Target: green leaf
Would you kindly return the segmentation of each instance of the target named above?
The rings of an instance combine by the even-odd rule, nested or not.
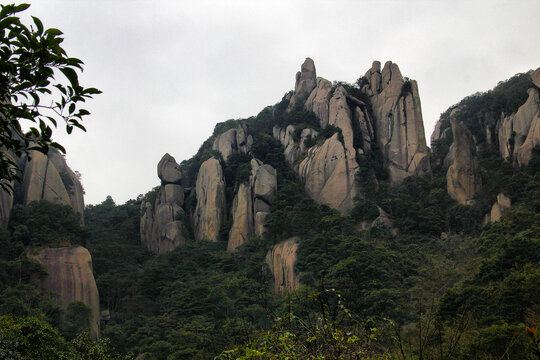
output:
[[[69,80],[73,87],[75,87],[79,85],[78,82],[78,77],[76,71],[69,67],[62,67],[64,68],[59,68],[59,69],[66,77]]]
[[[36,17],[32,16],[32,18],[37,28],[37,34],[40,35],[43,33],[43,25],[40,19]]]
[[[50,145],[55,148],[59,150],[63,153],[66,153],[66,151],[64,147],[58,143],[54,142],[53,141]]]
[[[63,34],[63,32],[55,28],[50,28],[45,31],[45,35],[47,35],[49,37],[53,37],[58,36]]]
[[[13,13],[15,13],[23,11],[29,8],[30,6],[30,4],[23,3],[23,4],[18,5],[13,8]]]
[[[69,114],[73,114],[75,112],[76,108],[76,107],[75,103],[71,103],[69,107]]]

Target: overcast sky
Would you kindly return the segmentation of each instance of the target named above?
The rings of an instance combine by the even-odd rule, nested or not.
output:
[[[396,62],[404,75],[418,81],[426,133],[428,139],[440,114],[467,95],[492,88],[499,81],[540,66],[540,0],[485,1],[387,1],[383,0],[365,1],[293,1],[220,1],[49,0],[29,1],[33,4],[25,13],[39,17],[46,27],[57,27],[65,33],[64,47],[70,55],[86,62],[81,84],[103,90],[88,106],[92,114],[84,121],[88,133],[78,131],[68,137],[60,128],[55,134],[56,140],[66,146],[68,165],[82,174],[86,204],[100,204],[109,194],[119,204],[145,193],[159,183],[156,167],[162,155],[168,152],[180,162],[191,157],[212,131],[217,122],[255,115],[266,106],[277,103],[286,92],[294,88],[295,75],[304,59],[309,56],[315,61],[317,75],[327,79],[353,82],[369,68],[374,60]]]

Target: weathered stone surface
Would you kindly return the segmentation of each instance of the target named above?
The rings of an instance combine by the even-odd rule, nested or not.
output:
[[[184,200],[184,190],[182,186],[178,184],[167,184],[161,186],[158,190],[153,203],[149,200],[141,202],[140,219],[140,231],[141,243],[149,250],[157,254],[161,254],[172,250],[186,241],[186,229],[184,224],[179,219],[179,215],[184,213],[182,207]]]
[[[99,337],[99,321],[100,317],[99,298],[98,291],[92,271],[92,259],[90,254],[87,249],[81,246],[73,246],[71,247],[38,249],[36,254],[29,254],[29,257],[33,258],[42,264],[48,275],[44,276],[40,281],[40,286],[49,291],[58,294],[58,303],[65,311],[71,302],[80,301],[87,305],[91,309],[90,324],[90,329],[93,337]]]
[[[347,155],[354,157],[356,152],[353,143],[354,133],[352,123],[352,115],[351,110],[347,104],[347,91],[341,86],[336,88],[333,96],[330,101],[329,110],[329,125],[333,125],[341,129],[343,137],[345,149],[346,149],[348,153]]]
[[[175,159],[170,154],[166,153],[159,162],[157,166],[158,177],[159,177],[163,184],[176,183],[180,183],[182,179],[182,172],[179,164],[177,164]]]
[[[269,214],[271,205],[274,200],[277,190],[277,172],[273,167],[256,159],[252,159],[250,164],[251,166],[251,175],[248,183],[240,183],[237,193],[233,201],[232,214],[233,223],[229,233],[228,250],[232,251],[242,244],[250,238],[256,235],[261,236],[264,231],[264,222],[267,215]]]
[[[490,215],[489,218],[491,222],[499,221],[502,216],[503,212],[507,209],[511,207],[511,199],[502,193],[497,194],[497,202],[494,203],[491,209]]]
[[[452,112],[451,118],[452,129],[454,141],[454,160],[452,164],[448,169],[447,174],[447,191],[452,198],[463,205],[470,204],[474,196],[481,188],[482,184],[476,152],[476,145],[473,137],[470,131],[462,124],[458,123]]]
[[[390,173],[390,179],[392,183],[399,183],[406,177],[410,175],[422,175],[431,173],[423,123],[420,100],[416,80],[404,80],[397,64],[388,61],[380,74],[380,62],[374,62],[371,69],[365,75],[367,83],[363,85],[362,91],[370,96],[373,111],[375,131],[379,147],[382,151]]]
[[[338,138],[338,134],[334,134],[331,138],[327,139],[321,146],[314,146],[308,150],[306,158],[300,163],[298,171],[300,177],[309,196],[318,202],[329,206],[343,212],[350,210],[353,205],[353,199],[357,195],[358,191],[355,181],[355,174],[358,168],[358,165],[355,160],[348,157],[345,148]]]
[[[330,99],[329,94],[332,87],[332,83],[324,78],[318,77],[317,80],[317,84],[316,88],[312,91],[310,95],[306,101],[305,106],[306,110],[311,111],[319,118],[321,127],[325,129],[328,124],[329,118],[329,103]]]
[[[31,160],[26,162],[24,173],[24,203],[27,204],[33,201],[45,200],[53,203],[70,206],[81,215],[81,222],[84,211],[84,199],[83,195],[84,191],[80,182],[76,175],[67,165],[64,158],[56,150],[51,150],[48,156],[36,151],[30,151]]]
[[[373,121],[371,117],[365,107],[356,106],[354,109],[353,119],[358,125],[362,141],[361,148],[356,150],[363,152],[368,152],[372,150],[372,144],[376,141],[375,137],[375,133],[373,125]]]
[[[67,192],[69,196],[71,205],[75,212],[81,214],[81,218],[83,221],[84,209],[84,190],[82,184],[77,176],[67,164],[63,156],[57,151],[53,149],[49,152],[48,156],[49,160],[54,166],[57,170],[59,174],[63,174],[64,177],[71,180],[70,186],[64,185]]]
[[[0,188],[0,228],[8,225],[13,204],[13,197],[11,193]],[[16,159],[8,153],[4,152],[4,155],[8,157],[12,161],[16,162]],[[0,180],[1,183],[6,184],[10,184],[13,188],[14,182],[9,183],[5,180]]]
[[[305,150],[307,149],[305,141],[309,137],[316,138],[319,133],[315,130],[310,128],[306,128],[302,130],[299,141],[295,140],[296,127],[293,125],[289,125],[284,129],[274,125],[273,130],[273,136],[280,141],[284,148],[284,153],[285,159],[292,167],[296,172],[298,169],[298,162],[303,158]]]
[[[540,68],[537,68],[532,74],[531,76],[533,83],[536,87],[540,88]]]
[[[253,196],[250,184],[241,183],[233,202],[232,212],[233,222],[229,235],[228,245],[227,247],[228,251],[232,251],[249,239],[254,234],[253,203]]]
[[[0,189],[0,227],[7,226],[7,225],[9,221],[10,215],[13,203],[13,196],[8,192],[2,189]]]
[[[308,58],[307,57],[301,67],[301,71],[296,74],[295,90],[291,98],[288,109],[290,110],[294,108],[297,103],[304,103],[307,99],[313,90],[317,85],[316,75],[316,71],[314,63],[312,59]]]
[[[295,273],[294,266],[297,256],[298,245],[299,237],[293,237],[276,245],[267,253],[266,262],[268,265],[273,276],[273,280],[271,285],[273,292],[277,294],[289,292],[295,290],[299,287],[300,283],[298,275]]]
[[[227,131],[217,136],[214,141],[212,148],[220,152],[224,160],[227,161],[230,156],[234,153],[247,153],[250,151],[253,141],[251,135],[248,135],[245,125],[240,125],[236,128],[227,130]]]
[[[516,113],[503,117],[500,123],[498,131],[499,143],[499,148],[501,155],[504,159],[510,159],[521,164],[527,164],[530,159],[532,149],[535,145],[540,143],[540,103],[539,90],[535,88],[531,88],[528,92],[529,95],[527,101],[520,107]]]
[[[226,198],[225,197],[225,184],[222,169],[218,160],[214,158],[210,158],[204,162],[201,166],[197,177],[196,186],[197,204],[194,216],[194,222],[195,238],[198,240],[206,239],[212,241],[217,241],[219,237],[219,231],[225,215]]]

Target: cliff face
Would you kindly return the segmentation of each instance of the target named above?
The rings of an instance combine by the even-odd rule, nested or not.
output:
[[[506,159],[510,159],[520,164],[528,164],[531,157],[532,149],[538,144],[540,144],[540,100],[539,91],[536,87],[528,90],[528,100],[520,107],[516,113],[503,117],[499,123],[498,130],[499,150],[502,157]]]
[[[157,253],[169,251],[185,241],[185,221],[191,221],[195,240],[219,241],[220,232],[230,223],[227,248],[230,252],[252,237],[263,235],[265,218],[269,214],[277,189],[277,174],[274,168],[253,158],[257,150],[256,138],[272,135],[282,144],[286,161],[297,174],[308,195],[318,202],[343,212],[353,209],[355,198],[363,196],[356,179],[359,169],[358,156],[375,151],[382,153],[384,163],[389,169],[391,181],[395,183],[412,174],[431,174],[422,120],[421,107],[416,82],[403,78],[396,64],[388,62],[382,71],[376,61],[358,86],[339,85],[317,76],[313,59],[307,58],[296,75],[294,91],[286,96],[282,108],[272,107],[272,134],[260,134],[259,127],[248,120],[223,124],[225,131],[220,132],[218,128],[204,151],[216,151],[221,154],[222,162],[201,152],[206,159],[196,172],[193,163],[186,163],[189,179],[182,180],[182,168],[168,155],[161,160],[157,170],[162,183],[154,199],[143,201],[141,207],[141,241],[151,250]],[[245,168],[245,157],[230,158],[234,154],[244,154],[252,157],[250,177],[237,183],[225,183],[235,179],[234,169],[241,165]],[[315,124],[311,116],[309,124],[294,118],[299,114],[305,117],[306,111],[316,114]],[[193,186],[188,204],[183,203],[184,186]],[[179,220],[174,214],[183,214]]]
[[[498,103],[502,103],[515,96],[518,91],[523,91],[526,99],[516,110],[509,114],[501,110],[494,111],[490,108],[476,109],[473,113],[469,112],[466,119],[469,129],[475,128],[476,145],[481,147],[497,149],[500,156],[504,159],[514,163],[524,165],[528,164],[531,158],[533,148],[540,144],[540,67],[529,75],[525,74],[517,74],[514,78],[522,81],[525,77],[531,79],[526,84],[528,88],[527,93],[524,92],[526,88],[520,90],[519,86],[524,87],[515,80],[510,84],[514,87],[504,88],[505,81],[494,90],[500,87],[499,92],[506,91],[506,97],[499,98],[491,107],[496,107]],[[449,117],[442,116],[436,125],[431,137],[432,145],[439,141],[449,141],[451,133]],[[446,168],[450,166],[455,156],[455,137],[443,165]],[[461,111],[468,106],[467,102],[456,105],[456,111]]]
[[[447,189],[450,196],[459,203],[465,205],[470,203],[475,195],[481,188],[482,184],[476,151],[476,145],[473,137],[470,131],[464,125],[460,123],[451,115],[452,132],[454,139],[454,158],[452,164],[449,168],[447,174]]]
[[[365,75],[366,83],[362,87],[362,91],[369,96],[372,105],[377,144],[382,151],[390,173],[391,183],[398,183],[410,175],[423,175],[431,172],[424,130],[420,99],[416,81],[403,78],[398,65],[388,61],[380,72],[380,62],[375,61],[370,69]]]
[[[185,236],[186,231],[185,226],[182,221],[178,221],[178,216],[184,212],[182,208],[184,201],[184,188],[179,184],[183,176],[180,168],[173,157],[166,153],[158,164],[157,171],[162,183],[158,190],[154,202],[146,200],[141,203],[141,220],[140,227],[141,243],[152,252],[159,254],[170,251],[187,240]]]
[[[386,165],[389,170],[391,183],[398,183],[410,175],[429,175],[431,171],[425,137],[418,89],[415,81],[404,79],[397,65],[387,61],[381,73],[379,62],[374,62],[371,69],[366,73],[360,88],[356,88],[358,95],[348,93],[344,86],[333,86],[329,81],[321,77],[317,78],[313,61],[307,58],[297,76],[295,88],[288,109],[296,107],[300,99],[305,99],[306,90],[311,88],[311,92],[305,101],[304,108],[316,115],[323,129],[330,125],[334,126],[340,130],[342,136],[326,139],[324,143],[306,149],[305,138],[308,136],[317,137],[317,131],[309,128],[303,130],[298,142],[294,140],[295,125],[289,125],[286,129],[274,127],[273,134],[283,145],[286,159],[298,173],[309,195],[318,202],[328,205],[343,212],[352,209],[354,196],[362,195],[355,182],[358,167],[356,156],[374,150],[374,145],[381,151]]]
[[[31,160],[27,161],[23,158],[24,168],[23,186],[24,196],[24,203],[27,204],[33,201],[45,200],[53,203],[70,206],[83,217],[84,209],[84,190],[77,176],[68,166],[64,158],[56,150],[51,150],[48,156],[36,151],[30,151]]]
[[[91,335],[95,338],[99,337],[99,296],[92,270],[92,259],[88,250],[80,246],[74,246],[62,248],[46,248],[38,250],[37,254],[31,254],[28,256],[41,263],[48,274],[41,279],[39,285],[43,288],[58,295],[57,301],[60,307],[65,310],[71,302],[81,301],[91,309],[90,320],[90,325]]]
[[[248,182],[239,184],[237,192],[233,202],[232,211],[232,218],[233,222],[229,235],[228,245],[227,249],[231,251],[249,239],[254,236],[261,236],[264,232],[264,222],[267,216],[270,212],[270,208],[277,191],[277,177],[276,170],[271,166],[263,163],[253,158],[250,163],[251,167],[251,174]]]
[[[267,253],[266,262],[273,276],[272,284],[271,285],[273,292],[277,294],[295,290],[300,286],[299,278],[294,269],[294,265],[296,261],[299,237],[293,237],[282,242],[276,245]]]
[[[198,240],[206,239],[212,241],[218,241],[221,224],[225,217],[226,211],[225,184],[222,168],[218,160],[212,157],[201,164],[197,177],[196,188],[197,203],[194,216],[194,222],[195,238]]]
[[[250,150],[253,143],[252,136],[247,134],[247,130],[245,126],[239,125],[237,128],[229,130],[221,134],[216,137],[213,143],[212,149],[220,152],[224,160],[227,161],[230,156],[234,153],[242,153],[247,154]]]

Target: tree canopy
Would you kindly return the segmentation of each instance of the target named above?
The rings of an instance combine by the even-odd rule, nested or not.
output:
[[[69,135],[75,127],[85,131],[82,121],[84,116],[89,115],[89,111],[81,107],[85,100],[102,92],[95,88],[85,88],[79,84],[78,72],[83,70],[83,62],[77,58],[69,57],[61,46],[63,33],[54,27],[46,29],[39,18],[32,16],[33,24],[28,27],[21,20],[18,14],[29,8],[30,4],[10,5],[1,5],[0,16],[0,178],[0,188],[12,190],[11,182],[22,180],[14,156],[19,157],[34,149],[46,154],[50,146],[65,152],[64,148],[52,139],[53,131],[59,124],[64,124]]]

